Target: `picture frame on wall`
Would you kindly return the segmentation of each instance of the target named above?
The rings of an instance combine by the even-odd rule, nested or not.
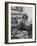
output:
[[[5,44],[11,44],[24,43],[32,43],[36,42],[36,4],[34,3],[29,3],[17,2],[5,2]]]

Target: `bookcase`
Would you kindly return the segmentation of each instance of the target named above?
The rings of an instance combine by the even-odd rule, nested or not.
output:
[[[17,24],[19,19],[20,20],[23,14],[23,7],[11,7],[11,27],[17,27]],[[18,20],[17,19],[18,19]]]
[[[17,24],[19,19],[20,20],[23,14],[23,7],[18,7],[16,6],[15,8],[14,6],[11,7],[11,35],[13,31],[15,33],[15,31],[17,30]],[[17,19],[18,19],[18,20]]]

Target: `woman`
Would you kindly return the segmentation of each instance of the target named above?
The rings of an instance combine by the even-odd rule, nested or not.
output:
[[[17,29],[21,31],[27,31],[29,36],[30,39],[32,36],[32,24],[29,25],[29,26],[25,24],[28,19],[28,18],[27,14],[23,14],[22,20],[19,22],[18,21]]]

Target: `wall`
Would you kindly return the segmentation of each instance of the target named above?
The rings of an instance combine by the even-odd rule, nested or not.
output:
[[[24,13],[27,14],[28,18],[27,23],[26,21],[26,25],[31,25],[29,24],[33,22],[31,22],[32,20],[32,7],[24,7],[23,10],[23,15]]]

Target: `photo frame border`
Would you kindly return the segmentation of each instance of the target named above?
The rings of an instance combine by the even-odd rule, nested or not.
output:
[[[35,43],[36,41],[36,3],[29,3],[17,2],[5,2],[5,44],[15,44],[26,43]],[[8,4],[22,4],[31,5],[35,5],[35,41],[23,42],[18,42],[12,43],[8,43]],[[6,7],[7,7],[7,8],[6,9]]]

